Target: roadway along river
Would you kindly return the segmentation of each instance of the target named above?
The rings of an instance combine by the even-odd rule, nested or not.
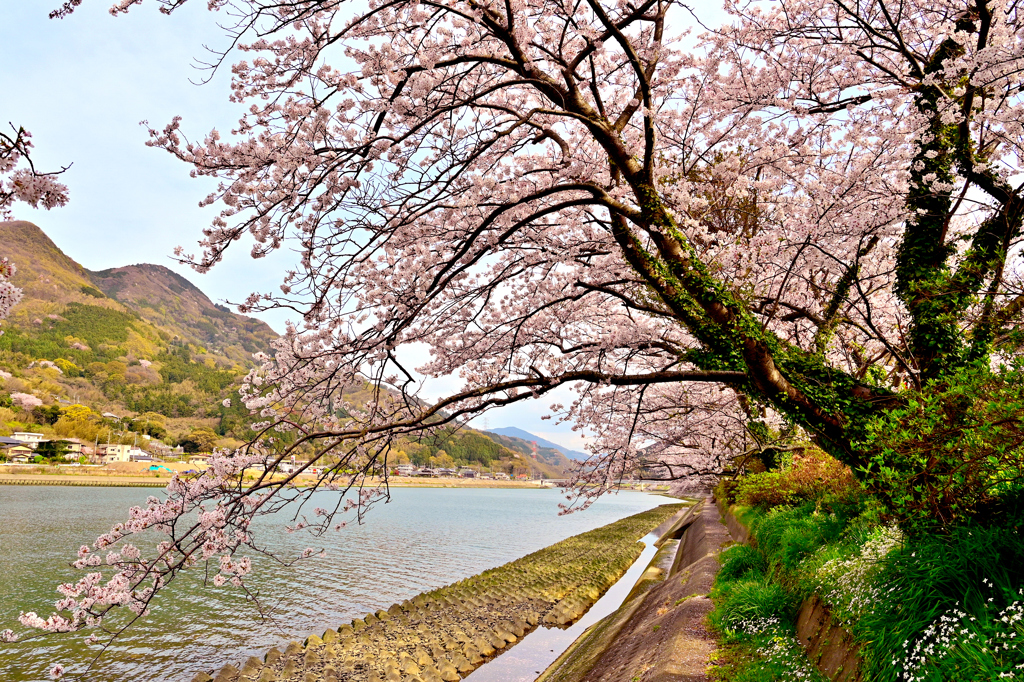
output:
[[[157,602],[151,615],[112,646],[86,679],[108,682],[187,682],[197,671],[217,668],[345,622],[381,608],[507,562],[569,537],[669,501],[665,498],[630,492],[602,498],[589,510],[559,518],[557,504],[565,499],[557,490],[488,489],[409,489],[394,489],[391,503],[374,508],[364,526],[351,526],[320,540],[280,531],[287,518],[265,519],[257,530],[266,548],[281,555],[294,555],[307,546],[326,547],[327,557],[310,559],[290,568],[254,556],[255,576],[250,582],[271,612],[266,620],[236,589],[203,587],[199,575],[183,579]],[[51,612],[58,582],[75,580],[78,574],[67,566],[80,545],[88,544],[121,518],[129,506],[142,503],[154,489],[0,486],[0,629],[25,630],[15,622],[20,611],[35,611],[44,617]],[[57,662],[79,670],[95,651],[84,644],[82,634],[65,634],[0,645],[0,680],[15,682],[45,680],[48,667]],[[318,506],[326,507],[327,491]]]

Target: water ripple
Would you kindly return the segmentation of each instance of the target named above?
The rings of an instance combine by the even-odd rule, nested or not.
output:
[[[377,609],[497,566],[574,535],[658,505],[662,499],[633,492],[604,498],[586,512],[558,518],[559,492],[550,490],[403,489],[394,491],[391,503],[374,508],[367,523],[319,538],[270,531],[284,524],[286,515],[262,521],[256,529],[273,553],[295,555],[308,545],[325,548],[328,554],[286,569],[262,557],[255,557],[256,574],[251,583],[271,612],[266,620],[235,589],[203,586],[199,575],[187,576],[153,608],[152,614],[107,651],[91,679],[175,682],[189,680],[196,671],[220,666],[343,623]],[[97,488],[0,486],[0,629],[13,626],[20,611],[50,612],[56,584],[77,577],[67,565],[79,545],[89,543],[121,518],[128,506],[142,503],[153,491],[128,488]],[[0,679],[12,682],[41,682],[52,663],[80,664],[92,654],[79,635],[61,635],[0,646]],[[327,491],[314,504],[329,507]]]

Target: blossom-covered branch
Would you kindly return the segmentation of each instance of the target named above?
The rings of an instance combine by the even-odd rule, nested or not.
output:
[[[336,509],[355,513],[386,492],[386,459],[395,443],[567,385],[576,392],[569,405],[552,404],[552,416],[597,435],[573,480],[584,504],[671,447],[685,446],[689,462],[660,461],[695,476],[722,470],[739,454],[766,451],[769,439],[811,437],[859,472],[868,470],[868,424],[957,367],[987,367],[1016,352],[1024,286],[1019,265],[1024,202],[1012,182],[1021,172],[1024,58],[1019,7],[1000,0],[850,3],[840,0],[728,3],[729,22],[684,47],[686,9],[670,0],[562,2],[558,0],[373,0],[366,9],[339,1],[232,2],[232,99],[249,107],[232,131],[190,139],[178,118],[150,133],[150,142],[221,184],[203,203],[221,207],[195,255],[179,250],[178,258],[205,272],[243,237],[257,258],[287,246],[299,252],[278,293],[250,296],[242,310],[289,309],[302,316],[247,379],[241,394],[261,434],[246,449],[218,460],[220,470],[179,486],[144,516],[173,538],[157,557],[130,567],[125,589],[147,596],[192,561],[219,556],[234,567],[234,551],[250,541],[247,521],[276,502],[293,476],[240,483],[242,467],[280,457],[274,434],[286,430],[315,451],[308,468],[325,466],[314,486],[362,491]],[[424,378],[457,377],[463,385],[433,405],[422,399]],[[430,350],[430,361],[411,368],[406,350],[418,344]],[[98,615],[80,601],[70,605],[74,626]],[[322,509],[311,529],[327,529],[337,513]],[[356,404],[349,397],[369,379],[373,396]],[[188,514],[217,514],[209,527]],[[141,2],[128,0],[112,8],[117,14]],[[185,0],[158,3],[171,12]]]

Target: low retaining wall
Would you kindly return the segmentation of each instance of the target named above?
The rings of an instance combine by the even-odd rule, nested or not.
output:
[[[836,622],[825,603],[816,595],[803,601],[798,612],[796,625],[797,637],[805,649],[809,660],[814,663],[821,673],[834,682],[861,682],[862,677],[860,651],[851,634]],[[718,499],[717,504],[725,523],[733,537],[739,543],[748,543],[756,547],[756,542],[750,535],[750,530]]]
[[[860,653],[860,646],[854,642],[852,635],[834,621],[826,605],[815,595],[803,602],[797,616],[797,637],[807,652],[808,657],[824,675],[834,682],[860,682],[862,678]]]
[[[56,479],[57,480],[17,478],[11,478],[0,478],[0,485],[41,486],[101,487],[150,487],[164,488],[169,484],[169,479],[148,481],[108,481]]]

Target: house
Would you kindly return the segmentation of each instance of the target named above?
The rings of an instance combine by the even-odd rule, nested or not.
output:
[[[34,459],[35,455],[34,451],[27,446],[21,445],[10,447],[3,451],[11,463],[27,463]]]
[[[152,461],[152,458],[145,452],[133,445],[127,444],[108,444],[99,446],[99,454],[103,463],[139,461]],[[133,459],[139,457],[146,457],[150,459]]]
[[[83,443],[80,439],[74,438],[67,438],[65,439],[60,439],[64,442],[68,452],[64,457],[71,459],[76,459],[83,454]]]
[[[495,480],[510,480],[510,476],[506,473],[502,472],[497,472],[492,475]]]
[[[34,456],[33,449],[19,440],[8,437],[0,437],[0,453],[9,461],[16,463],[21,463],[30,461]]]
[[[395,467],[395,473],[400,476],[411,476],[415,475],[416,469],[412,464],[403,464]]]
[[[458,472],[458,476],[461,478],[477,478],[477,472],[470,467],[459,467]]]
[[[38,444],[47,440],[43,434],[30,432],[16,432],[12,434],[12,438],[34,449]]]

